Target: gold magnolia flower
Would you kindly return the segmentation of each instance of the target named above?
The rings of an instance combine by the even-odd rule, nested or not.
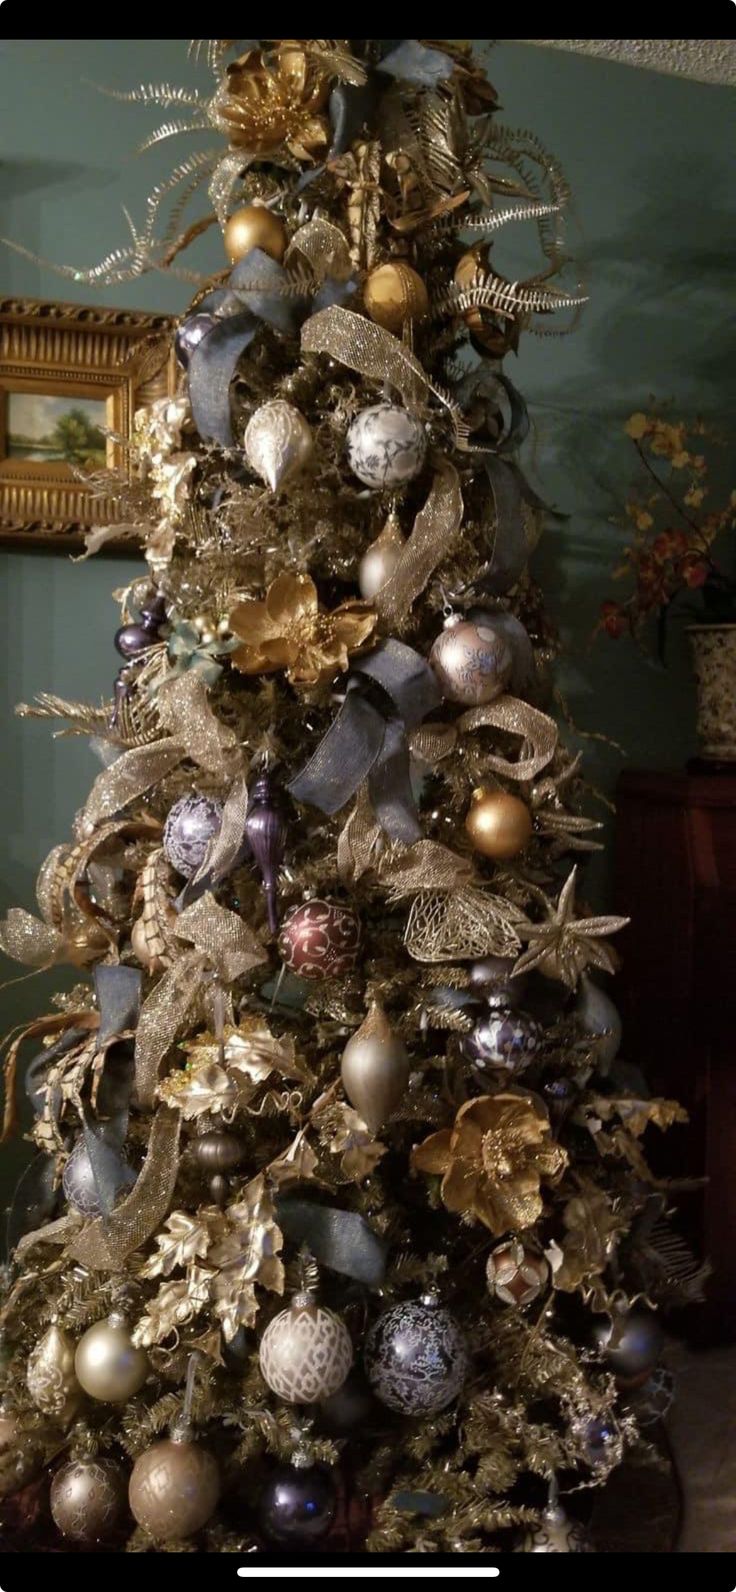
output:
[[[329,134],[329,121],[325,108],[331,85],[330,75],[320,60],[303,47],[309,41],[279,40],[269,53],[259,49],[250,49],[227,67],[225,79],[212,104],[211,115],[215,126],[228,137],[231,147],[245,150],[252,155],[262,155],[282,147],[298,159],[309,160],[327,145]]]
[[[541,1179],[554,1180],[562,1174],[567,1163],[566,1151],[552,1140],[550,1122],[543,1107],[530,1096],[503,1093],[472,1099],[459,1110],[453,1128],[438,1131],[412,1152],[412,1166],[425,1173],[442,1174],[441,1196],[449,1211],[471,1214],[497,1235],[530,1227],[542,1214]]]
[[[263,674],[284,670],[293,684],[311,684],[332,680],[346,669],[350,654],[362,646],[374,630],[377,620],[375,612],[359,601],[346,602],[332,612],[320,611],[316,587],[310,577],[283,572],[271,583],[264,601],[246,600],[236,605],[229,615],[230,629],[244,644],[231,654],[231,662],[245,674]]]

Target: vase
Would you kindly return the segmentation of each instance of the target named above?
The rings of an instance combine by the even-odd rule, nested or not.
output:
[[[699,758],[708,763],[736,763],[736,624],[697,624],[688,626],[697,690],[697,733]]]

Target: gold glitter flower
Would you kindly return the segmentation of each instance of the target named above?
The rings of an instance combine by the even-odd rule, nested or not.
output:
[[[330,681],[347,668],[350,654],[362,646],[375,628],[377,617],[374,611],[358,601],[346,602],[332,612],[320,611],[316,587],[310,577],[283,572],[273,581],[263,601],[247,600],[238,604],[229,615],[230,628],[243,644],[231,657],[232,663],[245,674],[263,674],[284,670],[292,684],[313,684]]]
[[[560,893],[556,908],[548,910],[547,918],[538,924],[524,919],[517,927],[520,937],[527,941],[527,949],[517,961],[513,972],[520,974],[536,969],[549,978],[557,979],[574,990],[582,973],[590,965],[612,974],[618,969],[617,953],[604,937],[621,930],[628,924],[629,918],[612,916],[575,918],[575,893],[577,869],[573,868]]]
[[[453,1128],[436,1132],[412,1152],[412,1165],[422,1172],[442,1175],[441,1195],[445,1206],[453,1212],[471,1214],[497,1235],[530,1227],[542,1215],[541,1179],[556,1180],[567,1166],[566,1151],[552,1140],[549,1120],[542,1106],[530,1096],[502,1093],[473,1099],[460,1108]]]
[[[276,48],[268,52],[258,49],[250,49],[227,67],[225,79],[213,102],[211,114],[215,126],[228,137],[231,147],[244,150],[253,155],[263,155],[283,147],[299,160],[311,160],[329,141],[329,120],[324,110],[331,86],[330,75],[318,58],[304,47],[309,41],[277,40]]]

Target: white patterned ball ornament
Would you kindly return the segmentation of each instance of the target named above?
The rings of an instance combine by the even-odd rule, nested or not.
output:
[[[350,468],[360,481],[374,490],[400,487],[415,478],[423,467],[427,446],[426,432],[421,422],[406,409],[389,403],[382,403],[361,412],[351,424],[347,437],[347,454]]]
[[[262,1338],[259,1353],[261,1372],[270,1389],[285,1402],[296,1404],[315,1404],[336,1393],[345,1381],[353,1363],[353,1352],[351,1338],[341,1319],[333,1312],[314,1303],[295,1299],[289,1308],[281,1312],[271,1321]]]

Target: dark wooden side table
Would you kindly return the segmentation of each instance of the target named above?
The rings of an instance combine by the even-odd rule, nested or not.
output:
[[[662,1141],[662,1169],[677,1175],[705,1176],[708,1182],[694,1204],[695,1233],[715,1269],[700,1322],[703,1335],[711,1341],[736,1340],[736,773],[666,773],[629,770],[622,775],[617,792],[616,909],[633,920],[619,940],[625,964],[617,983],[624,1028],[623,1056],[641,1065],[654,1091],[677,1097],[690,1111],[690,1127],[674,1130],[668,1149]]]

